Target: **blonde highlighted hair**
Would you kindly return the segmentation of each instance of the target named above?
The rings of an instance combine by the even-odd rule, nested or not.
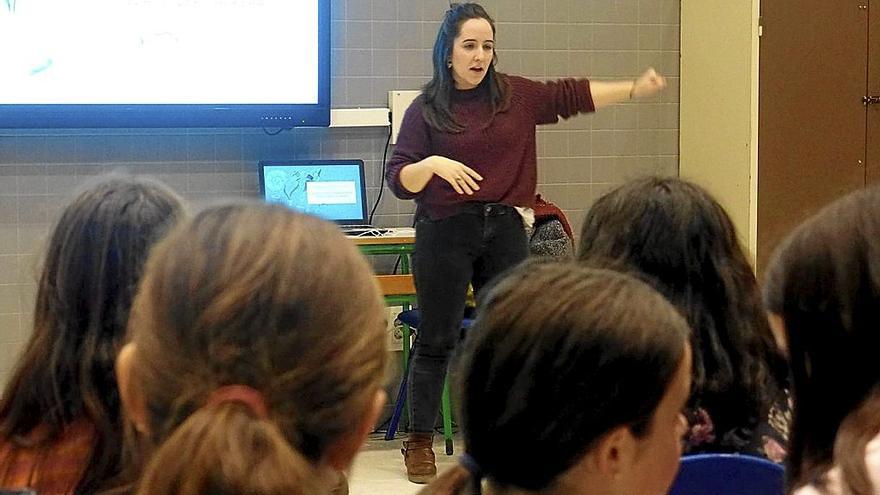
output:
[[[133,311],[129,334],[134,347],[131,370],[131,388],[144,395],[150,434],[145,448],[154,452],[137,485],[137,494],[298,494],[315,493],[314,468],[331,443],[354,429],[371,405],[381,383],[387,359],[382,334],[385,327],[383,304],[367,262],[333,225],[279,206],[237,204],[209,208],[175,231],[154,250]],[[269,416],[262,419],[240,401],[203,406],[216,388],[232,384],[249,386],[263,394]]]

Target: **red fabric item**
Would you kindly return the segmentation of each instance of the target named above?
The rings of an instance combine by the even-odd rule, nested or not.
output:
[[[516,206],[533,206],[537,181],[536,125],[556,123],[560,117],[567,118],[579,113],[595,111],[587,79],[562,79],[557,81],[539,82],[520,77],[498,74],[509,82],[510,104],[508,109],[493,116],[486,85],[467,91],[454,90],[452,110],[459,123],[466,127],[461,133],[442,132],[429,126],[423,119],[424,96],[420,95],[406,111],[394,151],[387,165],[386,182],[393,193],[400,199],[415,199],[420,212],[433,219],[444,218],[458,213],[466,202],[490,202]],[[479,173],[484,178],[474,195],[460,195],[442,178],[434,176],[421,192],[414,194],[404,189],[399,180],[400,170],[406,165],[418,162],[432,155],[439,155],[461,162]]]
[[[260,419],[264,419],[268,418],[268,408],[263,394],[254,388],[244,385],[229,385],[218,388],[211,394],[206,403],[207,407],[230,402],[236,402],[241,403],[249,407],[255,416]]]
[[[41,495],[64,495],[73,494],[87,467],[92,453],[95,437],[95,429],[89,421],[80,419],[68,426],[57,441],[43,446],[40,439],[46,435],[46,428],[42,426],[38,427],[28,435],[27,441],[39,446],[31,447],[23,447],[7,438],[0,443],[0,485],[4,488],[31,488]]]
[[[539,193],[535,198],[535,202],[532,208],[533,208],[535,216],[535,225],[546,219],[555,218],[560,221],[566,233],[570,239],[574,239],[573,231],[563,211],[558,206],[551,202],[544,200]]]

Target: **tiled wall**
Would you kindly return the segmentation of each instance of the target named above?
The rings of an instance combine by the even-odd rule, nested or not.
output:
[[[381,183],[379,176],[386,134],[384,129],[300,129],[270,137],[258,129],[122,129],[118,130],[0,130],[0,386],[5,382],[11,366],[30,330],[37,264],[44,240],[57,213],[84,178],[117,168],[157,176],[194,201],[230,196],[256,195],[255,162],[267,158],[362,158],[367,161],[370,198],[374,198]],[[497,47],[502,71],[538,78],[578,75],[600,78],[632,78],[650,64],[669,77],[670,88],[660,97],[607,109],[593,116],[583,116],[539,130],[539,191],[564,209],[578,230],[584,211],[597,195],[627,178],[648,173],[677,174],[678,136],[679,0],[483,0],[483,4],[498,22]],[[334,107],[386,106],[388,89],[417,89],[430,77],[430,51],[440,19],[449,2],[443,0],[333,0],[332,101]],[[413,205],[384,194],[375,222],[381,225],[410,225]]]

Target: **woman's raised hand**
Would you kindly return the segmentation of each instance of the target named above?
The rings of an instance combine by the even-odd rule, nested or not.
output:
[[[632,98],[640,98],[652,96],[662,90],[666,87],[666,79],[653,68],[649,68],[637,78],[633,84],[630,96]]]

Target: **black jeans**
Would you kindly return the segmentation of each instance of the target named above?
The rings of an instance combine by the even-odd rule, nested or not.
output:
[[[527,240],[521,216],[513,207],[494,203],[471,203],[461,213],[439,220],[421,218],[417,221],[415,250],[413,256],[413,268],[421,317],[410,367],[409,385],[411,432],[432,432],[439,412],[443,385],[450,359],[461,336],[460,325],[464,314],[467,285],[472,282],[476,293],[495,276],[525,259],[528,254]]]

